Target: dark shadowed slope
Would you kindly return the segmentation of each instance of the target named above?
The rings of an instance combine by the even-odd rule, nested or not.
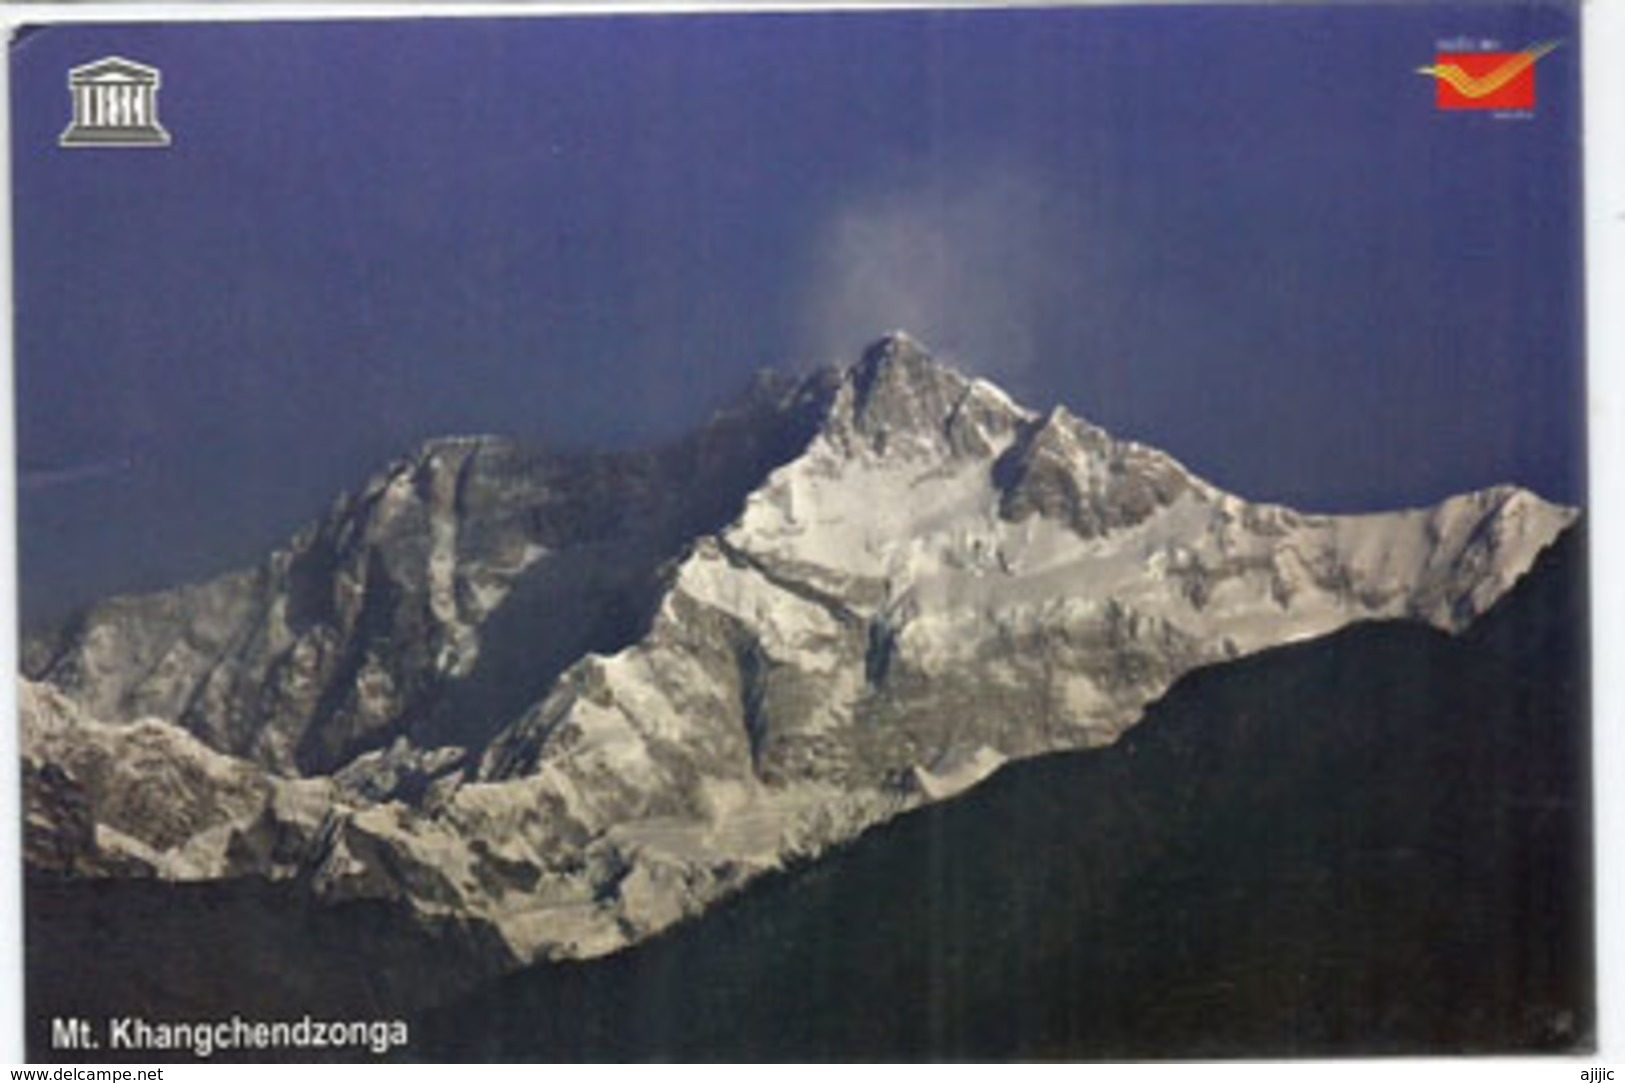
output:
[[[313,907],[292,885],[33,880],[28,894],[30,1052],[47,1058],[50,1016],[143,1014],[152,1019],[296,1018],[303,1013],[414,1018],[410,1055],[428,1058],[1126,1057],[1584,1049],[1592,1029],[1591,910],[1583,537],[1571,530],[1504,601],[1458,640],[1408,623],[1372,625],[1189,675],[1116,747],[1013,764],[962,798],[906,815],[818,862],[771,878],[665,937],[596,962],[531,968],[423,1017],[419,1009],[479,981],[477,930],[447,926],[436,935],[377,904]]]
[[[1509,597],[1461,640],[1410,624],[1374,624],[1189,676],[1114,748],[1014,764],[966,797],[895,820],[819,864],[779,877],[660,940],[595,963],[532,968],[429,1018],[414,1037],[423,1056],[534,1058],[1117,1057],[1584,1049],[1592,1034],[1591,902],[1583,539],[1572,530]]]

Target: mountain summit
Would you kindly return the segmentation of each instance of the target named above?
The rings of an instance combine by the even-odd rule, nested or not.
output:
[[[1451,498],[1432,508],[1359,516],[1312,516],[1223,493],[1160,451],[1116,437],[1060,408],[1035,414],[899,333],[876,343],[852,368],[769,382],[685,440],[657,451],[550,457],[495,439],[436,441],[382,471],[259,567],[199,585],[99,604],[58,635],[28,645],[23,700],[30,861],[90,876],[297,877],[322,901],[380,898],[495,928],[512,960],[604,954],[672,925],[788,859],[811,856],[901,812],[964,791],[1012,759],[1112,743],[1185,672],[1367,620],[1414,620],[1457,633],[1492,606],[1577,514],[1507,486]]]

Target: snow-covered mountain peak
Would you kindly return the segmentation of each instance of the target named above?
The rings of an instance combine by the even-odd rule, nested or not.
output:
[[[1129,441],[1122,441],[1058,403],[1042,415],[1023,406],[990,380],[972,377],[935,357],[923,343],[903,332],[894,332],[871,345],[839,378],[821,434],[843,454],[944,466],[951,462],[984,462],[1004,496],[1006,517],[1017,519],[1035,509],[1045,509],[1075,523],[1082,533],[1097,532],[1101,524],[1090,525],[1091,517],[1109,521],[1122,517],[1105,508],[1073,513],[1073,504],[1126,500],[1133,506],[1122,511],[1132,522],[1144,517],[1146,500],[1164,504],[1185,489],[1221,496],[1164,453]]]
[[[918,430],[938,428],[961,396],[968,382],[959,374],[940,365],[912,339],[894,335],[872,345],[848,372],[846,381],[851,390],[853,418],[858,431],[882,444],[886,438]]]
[[[607,953],[698,911],[760,872],[977,782],[1008,759],[1111,742],[1190,669],[1369,620],[1411,619],[1458,632],[1497,600],[1576,514],[1509,485],[1454,497],[1430,508],[1357,516],[1306,515],[1221,492],[1157,449],[1117,438],[1059,405],[1039,415],[893,333],[851,365],[797,379],[769,375],[688,437],[659,449],[551,456],[492,438],[433,440],[380,471],[260,567],[198,586],[103,603],[55,640],[30,649],[23,727],[32,777],[60,776],[35,817],[60,841],[75,829],[58,809],[97,809],[90,868],[141,868],[171,877],[300,876],[321,899],[386,897],[492,924],[518,959]],[[147,827],[149,761],[168,764],[165,829]]]
[[[919,341],[897,331],[871,345],[856,363],[842,373],[832,403],[825,433],[851,452],[890,458],[934,458],[945,452],[956,456],[988,454],[997,445],[1002,445],[1026,415],[1001,391],[986,382],[973,379],[936,359]]]
[[[1016,523],[1034,514],[1065,524],[1084,539],[1101,536],[1115,529],[1137,525],[1186,494],[1205,499],[1218,493],[1164,453],[1132,442],[1116,440],[1105,431],[1057,406],[1018,441],[995,466],[995,479],[1001,491],[1001,514]]]

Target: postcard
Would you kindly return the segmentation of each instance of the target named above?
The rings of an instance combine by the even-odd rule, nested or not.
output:
[[[9,44],[12,178],[27,1042],[46,1061],[1085,1060],[1588,1052],[1595,1041],[1579,13],[1574,3],[577,12],[30,25]]]

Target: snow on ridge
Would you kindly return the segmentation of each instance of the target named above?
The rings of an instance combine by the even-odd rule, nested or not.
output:
[[[519,960],[609,953],[699,911],[763,871],[839,843],[904,810],[965,791],[1012,758],[1111,742],[1180,676],[1197,666],[1328,632],[1360,619],[1414,619],[1457,631],[1506,592],[1577,513],[1510,486],[1454,497],[1428,508],[1354,516],[1307,515],[1222,492],[1155,448],[1119,439],[1059,406],[1040,416],[991,383],[941,366],[914,339],[898,334],[870,349],[908,356],[873,414],[855,435],[858,362],[829,391],[825,421],[802,452],[768,472],[726,527],[695,537],[664,567],[649,626],[620,650],[579,656],[484,747],[417,749],[403,736],[313,780],[279,779],[181,729],[178,716],[128,726],[90,718],[84,706],[124,699],[119,668],[159,671],[146,643],[127,628],[149,610],[94,627],[81,645],[83,699],[43,684],[25,698],[25,734],[35,762],[61,765],[98,795],[98,836],[112,855],[178,879],[301,872],[325,898],[386,897],[491,923]],[[461,454],[475,455],[487,438],[432,442],[343,506],[347,570],[335,604],[361,606],[372,547],[387,545],[407,611],[431,619],[399,628],[433,637],[428,665],[454,689],[482,656],[535,649],[530,639],[487,644],[516,579],[537,561],[569,558],[506,522],[498,545],[454,509]],[[173,762],[173,833],[141,835],[115,812],[140,797],[135,780],[105,766],[130,749]],[[246,586],[218,598],[175,593],[167,605],[223,641],[253,600]],[[353,687],[363,719],[388,717],[412,676],[369,656]],[[264,819],[296,840],[278,866],[229,840]],[[274,643],[292,653],[290,587],[270,602]],[[213,705],[240,687],[259,695],[268,676],[226,670]],[[540,621],[519,635],[544,639],[551,627]],[[297,651],[332,650],[327,642],[299,641]]]

